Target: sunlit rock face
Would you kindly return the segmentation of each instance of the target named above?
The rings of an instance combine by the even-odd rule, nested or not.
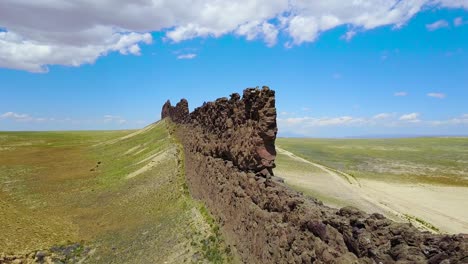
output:
[[[205,155],[230,161],[239,169],[245,171],[251,171],[264,176],[273,176],[274,161],[276,156],[275,143],[277,132],[275,98],[275,92],[267,87],[261,89],[251,88],[245,90],[242,97],[238,94],[233,94],[229,98],[221,98],[213,102],[209,102],[189,113],[187,100],[183,99],[173,108],[168,100],[162,108],[162,118],[168,117],[175,123],[190,125],[193,130],[192,136],[187,139],[187,148],[197,151]]]

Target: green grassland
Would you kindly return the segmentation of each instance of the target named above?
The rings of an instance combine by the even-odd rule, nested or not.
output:
[[[183,153],[179,144],[169,133],[173,126],[164,120],[140,131],[15,132],[0,132],[0,253],[15,254],[26,253],[59,245],[81,242],[91,249],[84,263],[195,263],[207,261],[217,263],[229,261],[230,257],[218,228],[202,205],[190,197],[185,180],[183,164]]]
[[[468,138],[416,138],[394,139],[315,139],[293,138],[280,138],[276,141],[278,146],[303,158],[349,174],[353,177],[404,183],[421,183],[468,187]]]

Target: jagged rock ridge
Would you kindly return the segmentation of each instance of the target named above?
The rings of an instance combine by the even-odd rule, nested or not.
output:
[[[276,153],[274,144],[277,132],[275,98],[275,92],[264,86],[262,90],[250,88],[244,91],[242,99],[238,93],[231,94],[230,99],[221,98],[213,102],[206,103],[189,114],[187,99],[183,99],[173,108],[169,100],[163,107],[162,118],[170,117],[175,123],[188,124],[193,127],[195,131],[200,132],[200,136],[195,135],[193,145],[197,147],[196,151],[205,155],[230,161],[241,170],[257,172],[265,176],[272,175]]]
[[[162,118],[169,118],[179,125],[175,132],[184,145],[186,174],[192,195],[205,202],[209,209],[218,219],[227,238],[245,263],[445,263],[468,263],[468,235],[435,235],[420,231],[408,224],[396,223],[379,214],[367,214],[354,208],[333,209],[325,206],[319,201],[305,197],[284,185],[273,177],[274,160],[276,155],[274,146],[277,130],[276,124],[275,93],[266,86],[262,89],[245,89],[242,99],[238,94],[233,94],[230,99],[222,98],[204,105],[189,114],[187,101],[183,100],[173,108],[168,101],[163,107]]]

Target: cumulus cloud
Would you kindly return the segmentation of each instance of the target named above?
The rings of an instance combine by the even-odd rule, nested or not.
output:
[[[13,32],[0,32],[0,67],[26,70],[32,72],[47,72],[49,68],[45,65],[54,65],[77,66],[94,63],[96,59],[113,51],[117,51],[124,55],[132,54],[133,55],[140,55],[140,48],[138,43],[142,42],[148,44],[152,42],[152,36],[148,33],[143,34],[135,33],[112,33],[104,43],[99,43],[83,46],[55,43],[48,44],[33,40],[29,40]]]
[[[372,119],[377,120],[382,120],[387,119],[393,116],[392,114],[386,113],[382,113],[378,114],[372,117]]]
[[[301,117],[279,118],[278,123],[284,128],[300,126],[304,128],[332,126],[347,126],[361,124],[367,122],[361,118],[357,118],[350,116],[342,116],[340,117],[323,117],[319,118],[313,117]]]
[[[268,46],[276,45],[280,33],[287,39],[285,45],[289,47],[315,41],[321,33],[336,27],[345,25],[349,28],[344,38],[349,40],[359,32],[387,25],[397,28],[401,27],[424,7],[431,6],[458,8],[468,8],[467,0],[407,0],[341,1],[337,0],[323,1],[288,0],[241,0],[229,1],[207,0],[161,0],[157,1],[145,0],[132,1],[128,0],[105,1],[71,0],[60,1],[56,0],[41,1],[33,0],[2,0],[0,7],[0,67],[38,72],[46,72],[49,65],[76,66],[93,63],[100,57],[116,51],[124,55],[140,55],[142,44],[150,44],[153,40],[151,32],[162,32],[169,43],[177,42],[200,37],[219,37],[226,34],[233,34],[244,37],[248,40],[262,39]]]
[[[191,53],[187,54],[182,54],[177,56],[177,59],[193,59],[197,57],[197,54]]]
[[[26,114],[22,114],[13,112],[7,112],[0,115],[0,120],[3,119],[8,119],[18,121],[27,120],[31,119],[30,115]]]
[[[393,96],[402,97],[406,96],[409,94],[406,92],[397,92],[393,94],[395,95]]]
[[[258,38],[262,38],[269,47],[273,46],[276,44],[279,31],[273,24],[266,22],[255,21],[251,21],[239,26],[235,33],[241,36],[245,36],[247,40],[253,40]]]
[[[456,117],[451,117],[444,120],[423,120],[420,113],[415,112],[401,115],[394,113],[381,113],[368,117],[341,116],[335,117],[315,117],[311,116],[295,117],[289,115],[281,115],[278,119],[278,126],[281,133],[301,135],[305,135],[309,136],[322,129],[355,128],[394,128],[403,129],[410,126],[411,127],[428,128],[435,127],[468,126],[468,114],[464,114]]]
[[[430,97],[436,98],[439,99],[444,99],[446,96],[446,94],[442,93],[428,93],[427,96]]]
[[[413,123],[418,123],[422,121],[419,119],[420,115],[419,113],[408,113],[410,114],[405,114],[400,117],[399,120],[402,121]]]
[[[433,23],[429,24],[426,25],[427,30],[432,31],[434,31],[438,29],[448,27],[449,25],[447,21],[445,20],[439,20]]]

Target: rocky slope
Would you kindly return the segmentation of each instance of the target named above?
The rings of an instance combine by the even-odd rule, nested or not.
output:
[[[276,124],[275,93],[266,86],[261,89],[246,89],[241,97],[237,94],[231,95],[230,99],[222,98],[204,105],[189,113],[187,100],[183,100],[174,107],[168,101],[163,107],[162,118],[169,118],[178,125],[176,133],[184,145],[186,175],[192,195],[205,202],[209,209],[217,218],[225,235],[245,263],[468,263],[468,235],[435,235],[419,231],[409,224],[395,223],[378,214],[368,214],[350,207],[337,210],[325,206],[319,201],[305,197],[289,188],[273,176],[275,154]]]

